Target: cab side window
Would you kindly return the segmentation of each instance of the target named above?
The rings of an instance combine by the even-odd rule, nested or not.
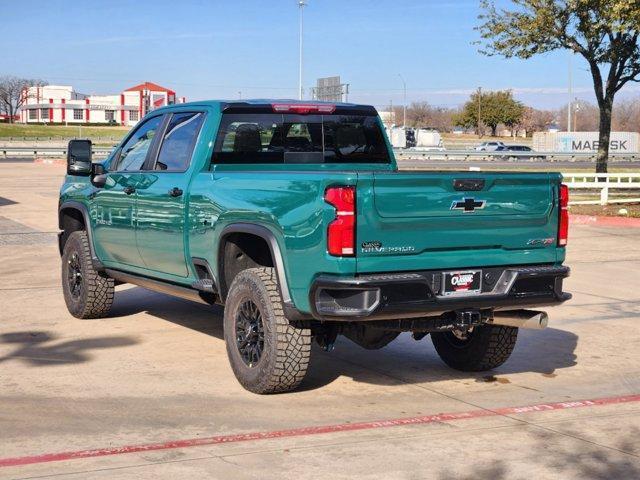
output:
[[[117,165],[113,170],[116,171],[136,171],[141,170],[154,137],[162,122],[162,116],[158,116],[150,119],[140,126],[124,145],[121,150]]]
[[[154,170],[180,171],[184,171],[188,168],[197,137],[204,118],[204,114],[199,112],[179,113],[173,114],[165,133]]]

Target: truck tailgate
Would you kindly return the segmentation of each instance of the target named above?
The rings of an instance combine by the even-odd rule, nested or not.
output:
[[[540,263],[553,263],[559,260],[556,242],[558,215],[555,198],[561,175],[550,173],[455,172],[374,172],[359,175],[357,198],[358,204],[357,233],[358,253],[357,268],[359,272],[393,271]]]

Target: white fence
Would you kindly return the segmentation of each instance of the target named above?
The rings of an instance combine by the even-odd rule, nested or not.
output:
[[[599,192],[599,200],[571,200],[569,204],[595,204],[606,205],[610,203],[633,203],[640,202],[640,173],[619,174],[563,173],[563,181],[569,188],[569,190],[578,194],[595,192]],[[637,194],[637,197],[630,197],[629,194]],[[623,196],[615,197],[616,194]]]

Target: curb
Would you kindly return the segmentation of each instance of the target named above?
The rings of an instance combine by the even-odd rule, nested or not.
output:
[[[605,216],[579,215],[570,214],[570,224],[577,225],[585,225],[604,226],[630,228],[640,228],[640,218]]]
[[[61,166],[66,164],[66,159],[54,158],[53,158],[36,157],[33,161],[34,164],[38,164],[51,165]]]

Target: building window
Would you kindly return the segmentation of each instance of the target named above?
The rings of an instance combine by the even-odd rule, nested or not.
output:
[[[73,112],[73,116],[74,120],[83,120],[83,110],[81,109],[74,109]]]
[[[44,120],[48,120],[49,118],[49,109],[45,108],[42,108],[41,111],[41,119]]]
[[[35,109],[30,109],[28,110],[29,114],[28,116],[29,120],[37,120],[37,110]]]
[[[105,110],[105,120],[108,122],[114,122],[115,120],[115,111],[113,110]]]
[[[129,112],[129,121],[133,121],[137,122],[139,119],[139,112],[137,111],[132,110],[130,111]]]

